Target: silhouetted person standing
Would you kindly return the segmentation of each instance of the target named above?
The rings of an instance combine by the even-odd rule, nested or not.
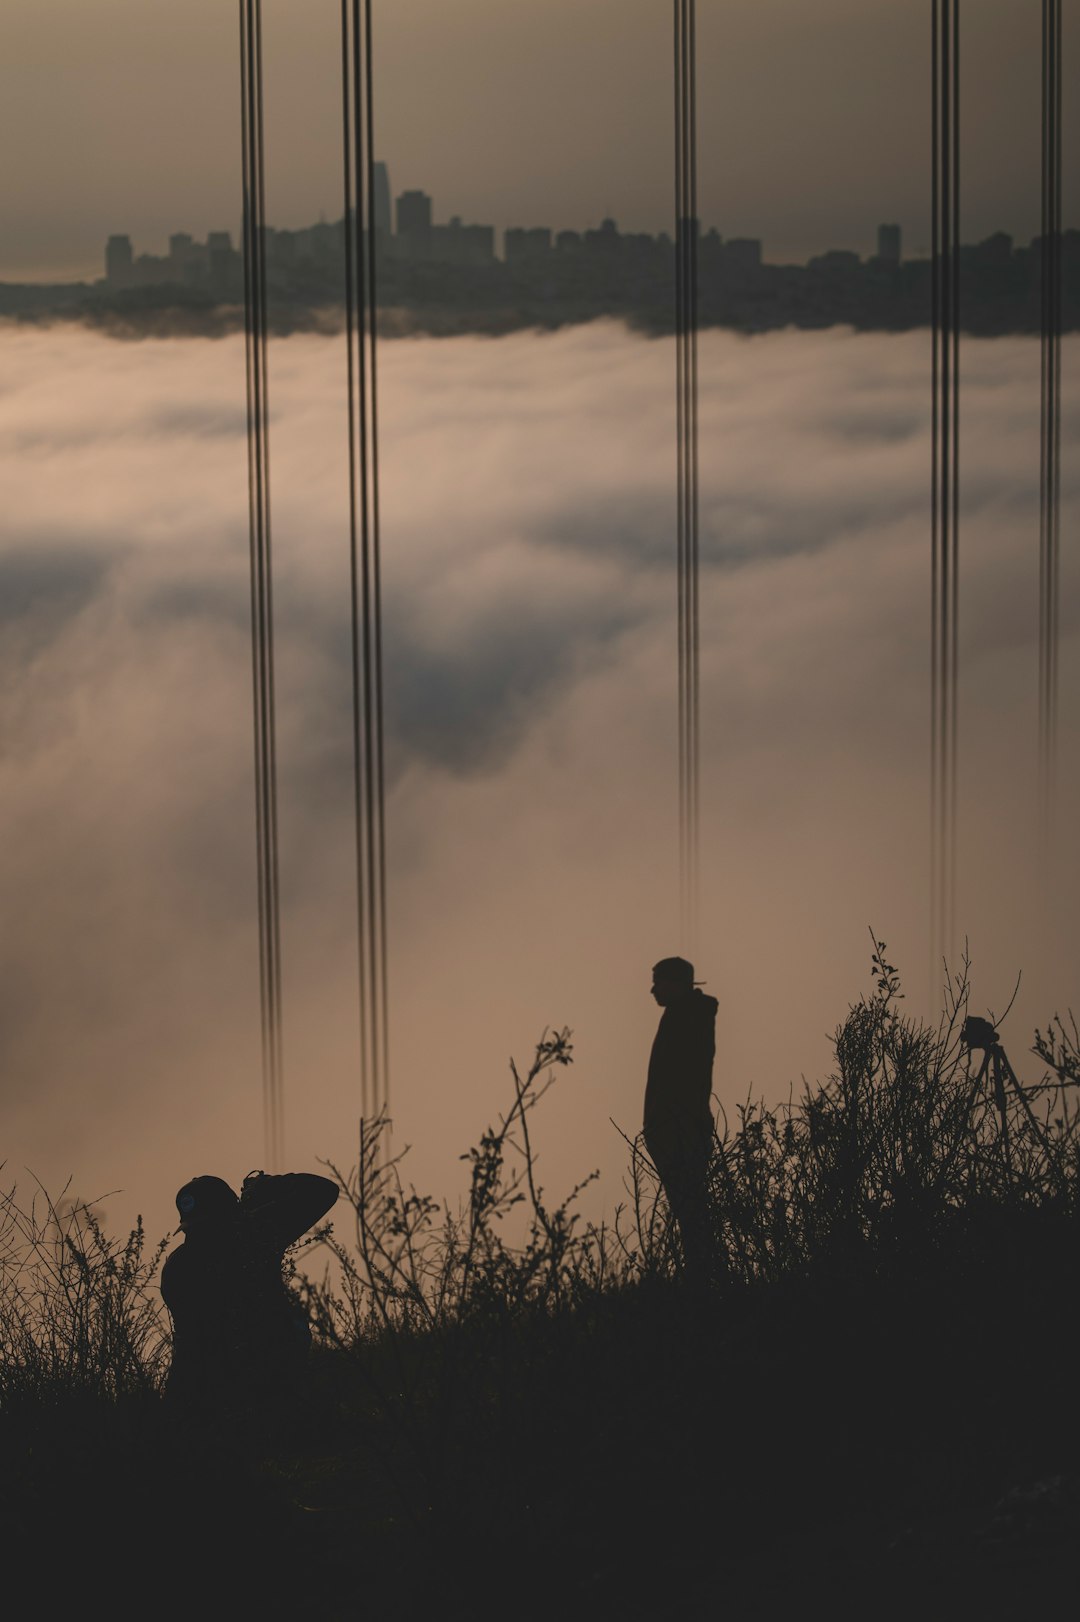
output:
[[[171,1406],[212,1417],[264,1410],[287,1400],[301,1381],[310,1345],[310,1331],[303,1309],[284,1284],[282,1262],[285,1250],[328,1212],[339,1195],[335,1182],[313,1174],[268,1175],[254,1172],[245,1181],[240,1198],[222,1178],[201,1175],[185,1185],[175,1196],[185,1240],[164,1262],[161,1292],[174,1322],[174,1351],[166,1392]]]
[[[713,1137],[711,1094],[717,1000],[695,988],[693,966],[680,956],[663,959],[654,966],[652,995],[663,1011],[652,1047],[645,1098],[643,1132],[647,1150],[655,1166],[680,1232],[688,1271],[700,1277],[708,1271],[709,1243],[706,1179]]]

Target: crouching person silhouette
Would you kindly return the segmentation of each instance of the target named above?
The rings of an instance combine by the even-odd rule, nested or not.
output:
[[[257,1172],[245,1179],[240,1197],[221,1177],[198,1176],[179,1189],[176,1199],[184,1242],[167,1257],[161,1277],[162,1295],[173,1321],[174,1347],[166,1394],[169,1407],[183,1414],[212,1420],[261,1415],[288,1410],[302,1383],[311,1342],[305,1310],[284,1283],[282,1264],[285,1250],[330,1211],[339,1193],[331,1179],[304,1173],[275,1176]]]
[[[696,989],[693,965],[678,956],[661,960],[654,967],[651,994],[663,1011],[650,1055],[644,1107],[643,1138],[679,1228],[688,1275],[703,1281],[710,1272],[712,1251],[706,1183],[713,1138],[711,1094],[717,1000]]]

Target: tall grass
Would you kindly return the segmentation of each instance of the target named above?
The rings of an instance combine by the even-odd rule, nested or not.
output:
[[[512,1069],[507,1109],[464,1157],[469,1186],[458,1204],[436,1201],[408,1183],[404,1161],[387,1157],[385,1123],[364,1123],[355,1167],[335,1174],[343,1191],[332,1220],[290,1255],[291,1284],[306,1302],[317,1334],[310,1389],[299,1411],[258,1431],[171,1426],[158,1402],[171,1347],[156,1282],[163,1251],[137,1225],[123,1242],[108,1237],[92,1206],[0,1195],[0,1515],[20,1547],[47,1554],[60,1523],[78,1600],[122,1523],[125,1569],[154,1580],[164,1511],[190,1557],[191,1596],[174,1614],[188,1615],[228,1565],[242,1614],[355,1616],[359,1573],[370,1605],[452,1618],[594,1613],[713,1614],[719,1558],[732,1615],[789,1615],[817,1585],[832,1614],[915,1615],[922,1601],[889,1611],[895,1550],[915,1548],[912,1583],[920,1596],[955,1571],[958,1615],[1052,1614],[1061,1570],[1072,1580],[1068,1495],[1080,1445],[1073,1405],[1053,1395],[1080,1350],[1073,1275],[1080,1225],[1080,1040],[1070,1016],[1034,1038],[1041,1076],[1025,1085],[963,1042],[967,972],[951,983],[942,1022],[932,1029],[902,1016],[897,975],[875,941],[873,993],[852,1006],[836,1033],[834,1074],[776,1107],[749,1100],[718,1126],[709,1176],[713,1277],[684,1279],[679,1237],[640,1139],[630,1144],[625,1198],[610,1222],[589,1221],[578,1189],[552,1200],[537,1180],[533,1114],[573,1056],[568,1032],[545,1033],[527,1070]],[[1041,1551],[1015,1604],[1008,1570],[956,1528],[997,1526],[1014,1492],[1061,1508]],[[786,1568],[782,1599],[771,1605],[767,1585]]]
[[[361,1124],[359,1163],[346,1175],[330,1163],[352,1217],[349,1241],[328,1233],[322,1239],[337,1266],[333,1283],[304,1281],[322,1336],[335,1345],[355,1345],[377,1334],[419,1331],[490,1316],[503,1318],[563,1307],[611,1285],[610,1243],[604,1227],[583,1221],[574,1207],[590,1176],[556,1204],[548,1203],[537,1179],[528,1118],[552,1085],[557,1068],[573,1061],[568,1031],[543,1035],[524,1077],[512,1061],[513,1100],[507,1113],[462,1158],[469,1165],[469,1192],[457,1209],[419,1193],[402,1179],[402,1157],[384,1158],[386,1121]],[[509,1234],[525,1229],[515,1241]]]
[[[140,1219],[123,1241],[108,1236],[91,1203],[68,1200],[66,1189],[55,1201],[40,1187],[28,1203],[20,1205],[14,1185],[0,1192],[0,1410],[20,1401],[49,1402],[74,1394],[110,1400],[158,1391],[163,1380],[169,1345],[163,1307],[154,1286],[169,1238],[150,1248]]]
[[[900,981],[880,942],[874,944],[875,993],[855,1004],[835,1033],[833,1076],[774,1107],[750,1099],[718,1125],[708,1178],[717,1284],[746,1285],[911,1264],[978,1243],[980,1229],[999,1231],[1003,1222],[1075,1220],[1080,1213],[1080,1115],[1074,1090],[1079,1085],[1077,1028],[1056,1019],[1033,1049],[1048,1068],[1037,1083],[1024,1085],[962,1039],[970,994],[966,969],[949,985],[945,1013],[936,1028],[902,1017]],[[567,1031],[543,1038],[524,1080],[514,1067],[512,1107],[469,1154],[471,1185],[468,1201],[456,1212],[404,1186],[400,1162],[381,1158],[382,1122],[362,1133],[360,1163],[347,1176],[332,1167],[352,1212],[353,1239],[327,1238],[344,1286],[306,1284],[323,1336],[337,1345],[357,1345],[379,1334],[422,1331],[493,1314],[500,1317],[556,1312],[647,1279],[671,1279],[680,1269],[678,1239],[640,1137],[631,1147],[628,1196],[609,1224],[585,1222],[573,1208],[585,1182],[552,1208],[537,1185],[527,1118],[552,1082],[552,1068],[572,1061]],[[514,1244],[508,1217],[519,1203],[526,1208],[525,1236]]]
[[[874,942],[875,993],[856,1002],[834,1035],[834,1074],[775,1107],[750,1099],[718,1125],[709,1175],[715,1282],[721,1289],[871,1274],[896,1266],[923,1267],[1000,1243],[1001,1233],[1072,1231],[1080,1215],[1080,1042],[1075,1022],[1055,1019],[1033,1047],[1045,1070],[1033,1085],[995,1074],[961,1039],[969,992],[966,969],[950,983],[943,1019],[933,1028],[902,1016],[900,983],[882,944]],[[640,1138],[631,1144],[626,1197],[610,1222],[588,1221],[577,1207],[590,1176],[556,1202],[539,1186],[529,1120],[573,1052],[567,1030],[544,1034],[524,1075],[512,1064],[510,1107],[467,1154],[468,1194],[457,1206],[435,1200],[406,1183],[401,1158],[387,1158],[385,1121],[362,1122],[357,1164],[347,1173],[330,1164],[343,1192],[333,1218],[290,1257],[291,1281],[306,1302],[321,1346],[357,1355],[381,1345],[390,1383],[400,1393],[426,1357],[416,1349],[423,1337],[469,1326],[525,1324],[573,1313],[640,1284],[672,1282],[682,1269],[677,1234]],[[37,1193],[25,1207],[14,1188],[0,1194],[0,1404],[80,1392],[110,1399],[161,1389],[171,1342],[156,1283],[168,1238],[150,1247],[140,1221],[124,1241],[108,1237],[92,1207]]]
[[[1021,1085],[1008,1066],[983,1065],[983,1053],[963,1041],[969,995],[967,968],[948,986],[946,1011],[936,1029],[900,1016],[900,982],[880,942],[874,944],[875,995],[857,1002],[834,1035],[836,1067],[832,1077],[778,1108],[748,1101],[718,1137],[711,1175],[711,1203],[725,1276],[746,1282],[859,1267],[881,1267],[891,1259],[923,1262],[1010,1220],[1075,1218],[1080,1210],[1080,1116],[1073,1090],[1077,1085],[1077,1031],[1056,1020],[1047,1035],[1036,1034],[1035,1052],[1050,1069],[1035,1085]]]

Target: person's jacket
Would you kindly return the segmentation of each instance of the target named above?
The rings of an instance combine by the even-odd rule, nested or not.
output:
[[[657,1132],[712,1136],[711,1097],[717,999],[696,989],[668,1005],[663,1011],[651,1051],[644,1107],[644,1133]]]
[[[181,1245],[165,1260],[160,1289],[173,1321],[174,1341],[168,1391],[171,1398],[226,1401],[241,1385],[274,1385],[306,1351],[309,1337],[306,1319],[283,1283],[281,1264],[285,1250],[326,1214],[339,1196],[336,1183],[318,1175],[300,1173],[256,1178],[248,1184],[234,1214],[189,1228]]]

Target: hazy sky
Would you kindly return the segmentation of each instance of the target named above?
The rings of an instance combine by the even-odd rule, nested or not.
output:
[[[669,229],[672,215],[671,6],[667,0],[386,0],[377,6],[377,125],[394,192],[418,186],[434,194],[436,218],[583,227],[611,213],[625,229]],[[0,142],[7,157],[0,178],[0,278],[101,274],[103,238],[114,230],[132,233],[138,248],[161,252],[171,230],[236,229],[239,218],[238,22],[232,0],[184,0],[183,6],[133,0],[4,0],[0,30]],[[878,222],[897,219],[912,253],[928,243],[930,0],[698,0],[701,217],[727,235],[761,235],[769,258],[801,258],[828,245],[871,251]],[[981,0],[964,8],[964,235],[974,239],[1002,227],[1026,238],[1038,228],[1039,8],[1028,0]],[[338,0],[265,0],[269,217],[292,227],[341,214]],[[1080,36],[1080,0],[1065,0],[1065,38]],[[1075,172],[1066,174],[1066,218],[1078,220]],[[1065,152],[1080,149],[1069,93]]]
[[[574,1027],[577,1057],[538,1121],[542,1182],[555,1192],[598,1166],[606,1209],[620,1197],[625,1150],[609,1118],[635,1132],[657,1012],[648,994],[650,963],[677,947],[672,348],[603,323],[545,338],[406,340],[382,345],[393,1108],[419,1186],[450,1194],[465,1182],[458,1158],[507,1099],[507,1057],[525,1060],[545,1023]],[[173,1191],[196,1171],[238,1178],[261,1161],[242,340],[120,343],[63,328],[0,332],[0,461],[6,505],[0,552],[0,916],[0,1142],[8,1179],[74,1180],[83,1196],[120,1188],[110,1221],[144,1212],[153,1235],[173,1222]],[[730,1112],[751,1088],[773,1100],[829,1066],[828,1034],[870,984],[868,924],[887,940],[915,1013],[927,1011],[928,416],[927,335],[860,337],[841,333],[702,337],[703,889],[699,973],[720,1000],[716,1093]],[[342,344],[304,336],[272,345],[288,1157],[297,1168],[352,1156],[357,1112]],[[1019,968],[1026,978],[1004,1037],[1022,1075],[1033,1026],[1077,1001],[1077,844],[1066,840],[1049,901],[1034,882],[1038,343],[1004,340],[964,344],[960,922],[972,941],[976,1010],[1003,1011]],[[1066,550],[1062,586],[1062,801],[1077,803],[1080,563]],[[1063,467],[1063,537],[1080,518],[1077,467]],[[1066,346],[1067,444],[1078,420],[1076,342]]]

